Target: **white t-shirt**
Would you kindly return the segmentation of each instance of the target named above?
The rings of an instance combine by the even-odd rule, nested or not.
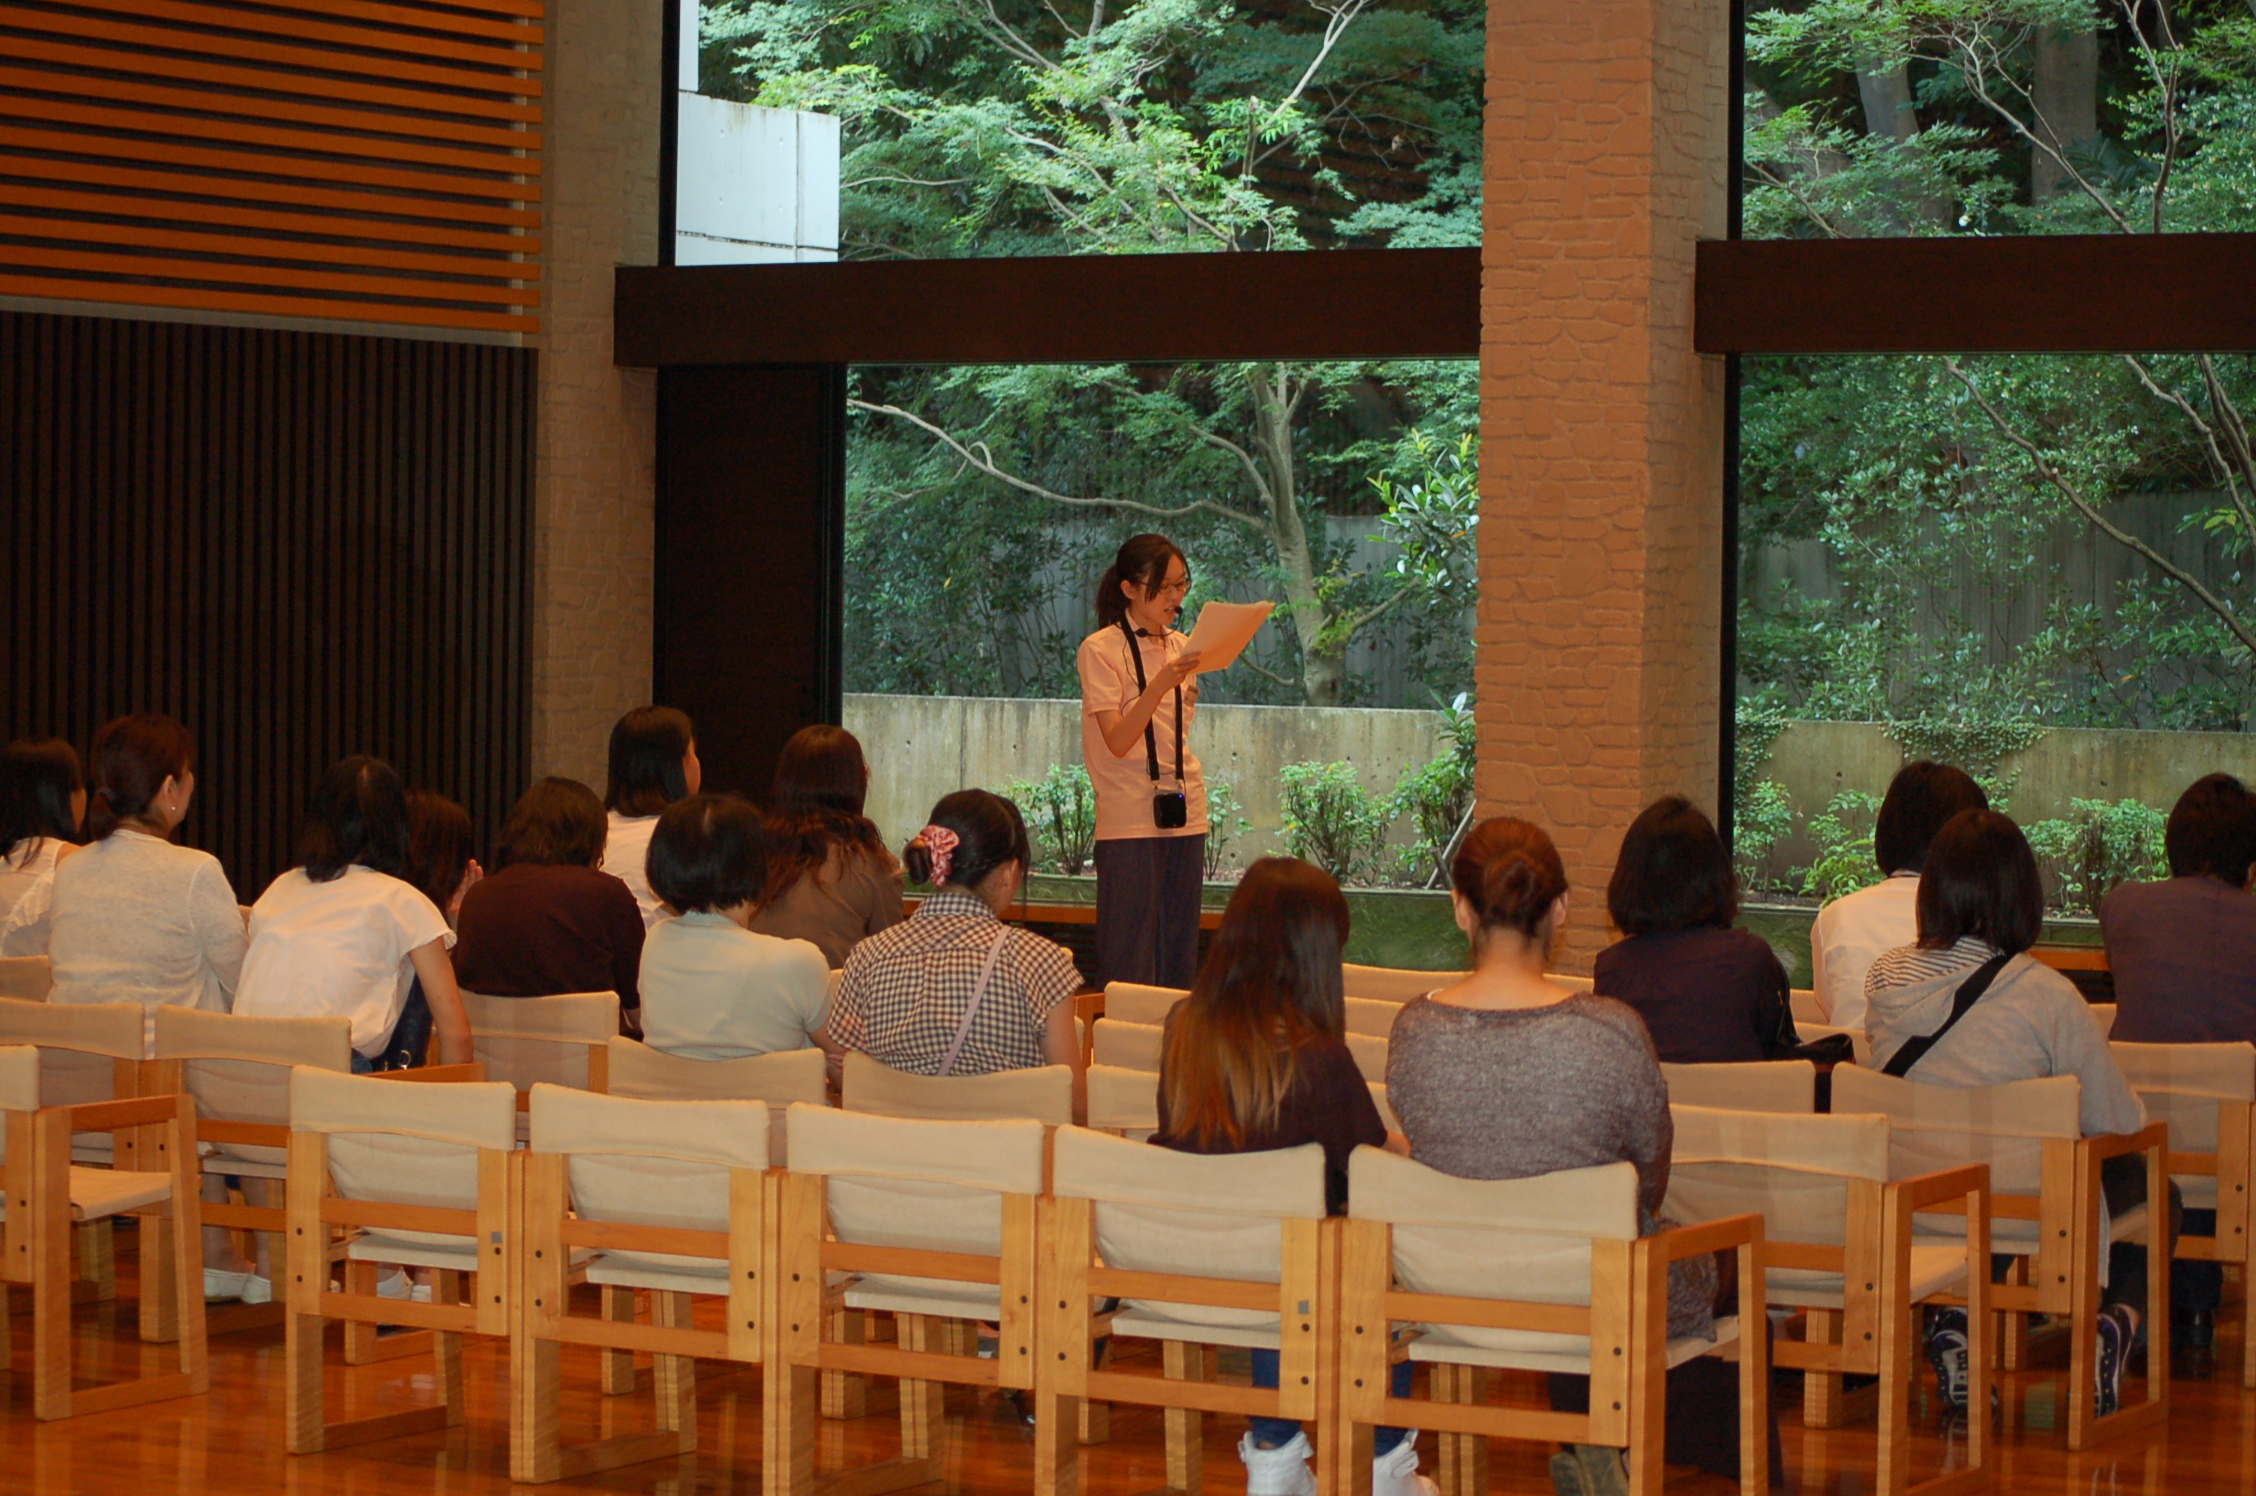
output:
[[[672,915],[649,885],[646,868],[647,851],[659,817],[653,816],[626,817],[615,811],[609,811],[606,848],[598,869],[621,879],[635,895],[647,931]]]
[[[220,864],[212,855],[123,827],[59,863],[46,886],[52,890],[50,954],[53,965],[52,1003],[139,1003],[145,1008],[145,1055],[153,1048],[155,1009],[168,1005],[225,1013],[245,957],[245,931],[236,896]]]
[[[24,838],[0,862],[0,956],[31,956],[48,953],[52,888],[51,875],[65,843],[53,837]]]
[[[1199,691],[1196,675],[1182,683],[1184,745],[1182,787],[1187,797],[1188,821],[1182,828],[1162,829],[1153,824],[1153,794],[1176,790],[1174,749],[1175,697],[1172,691],[1163,695],[1151,722],[1162,775],[1156,787],[1152,781],[1144,737],[1139,733],[1126,756],[1114,756],[1104,740],[1097,713],[1127,711],[1141,693],[1127,638],[1118,626],[1100,629],[1080,643],[1076,663],[1081,685],[1083,750],[1096,801],[1096,840],[1204,835],[1208,829],[1206,795],[1201,766],[1188,745]],[[1183,651],[1188,639],[1171,629],[1160,639],[1137,638],[1147,682],[1161,665]]]
[[[278,876],[251,909],[248,947],[233,1009],[238,1014],[273,1017],[346,1016],[351,1019],[353,1049],[371,1058],[382,1052],[401,1013],[414,976],[410,953],[438,939],[450,950],[457,939],[433,901],[405,881],[353,864],[331,881],[315,883],[301,867]]]
[[[644,1042],[654,1049],[698,1059],[723,1059],[806,1048],[828,1018],[830,969],[818,946],[804,940],[780,938],[748,931],[718,913],[694,912],[666,921],[645,940],[639,975]]]
[[[1920,878],[1916,872],[1899,872],[1869,887],[1834,900],[1820,910],[1811,928],[1811,944],[1814,997],[1831,1025],[1854,1030],[1864,1028],[1866,975],[1873,962],[1887,951],[1914,944],[1917,938],[1916,902]]]

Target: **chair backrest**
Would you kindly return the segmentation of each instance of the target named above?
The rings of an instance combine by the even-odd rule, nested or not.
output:
[[[1988,1163],[1997,1195],[2035,1196],[2041,1189],[2044,1142],[2080,1138],[2080,1083],[2072,1075],[2021,1081],[1990,1087],[1966,1088],[1920,1083],[1856,1066],[1842,1066],[1832,1073],[1832,1112],[1837,1115],[1868,1113],[1886,1116],[1890,1123],[1890,1175],[1898,1179],[1972,1163]],[[2000,1236],[2023,1223],[1999,1220]]]
[[[52,970],[50,958],[44,954],[20,957],[0,957],[0,998],[44,1003],[52,987]]]
[[[1593,979],[1588,976],[1550,972],[1545,974],[1545,981],[1575,992],[1586,993],[1593,991]]]
[[[605,1088],[595,1070],[604,1062],[593,1059],[619,1032],[619,997],[611,992],[578,993],[529,998],[493,997],[464,991],[461,995],[473,1037],[474,1058],[486,1065],[488,1076],[526,1091],[539,1082],[600,1091]]]
[[[1593,1240],[1633,1241],[1639,1234],[1636,1168],[1625,1162],[1510,1180],[1473,1180],[1450,1175],[1384,1150],[1363,1147],[1350,1156],[1349,1215],[1391,1224],[1395,1272],[1404,1289],[1418,1293],[1575,1305],[1590,1304]],[[1457,1325],[1448,1332],[1468,1344],[1515,1350],[1575,1352],[1583,1347],[1580,1337]]]
[[[1869,1037],[1864,1029],[1839,1027],[1818,1022],[1796,1021],[1797,1034],[1803,1043],[1813,1043],[1831,1036],[1846,1036],[1850,1041],[1853,1060],[1857,1065],[1870,1066],[1871,1052]]]
[[[1674,1134],[1666,1215],[1687,1225],[1749,1213],[1765,1217],[1765,1239],[1834,1246],[1845,1243],[1851,1183],[1884,1184],[1889,1178],[1890,1124],[1883,1115],[1790,1115],[1776,1110],[1722,1109],[1673,1103]]]
[[[481,1152],[508,1153],[516,1147],[516,1089],[500,1081],[429,1086],[409,1085],[301,1066],[291,1071],[290,1122],[293,1131],[319,1133],[327,1136],[329,1171],[338,1194],[348,1198],[457,1210],[475,1210],[480,1202]],[[367,1233],[419,1245],[460,1246],[458,1238],[370,1225]]]
[[[1465,973],[1461,971],[1427,971],[1380,967],[1346,963],[1342,967],[1344,993],[1350,997],[1392,1002],[1399,1005],[1462,979]]]
[[[290,1121],[290,1073],[296,1065],[349,1074],[352,1056],[350,1019],[343,1016],[275,1017],[238,1016],[176,1007],[158,1008],[155,1021],[155,1060],[180,1064],[180,1086],[195,1099],[200,1120],[284,1126]],[[217,1155],[271,1165],[286,1163],[285,1149],[232,1141],[213,1144]]]
[[[1809,1114],[1814,1111],[1816,1066],[1807,1060],[1732,1063],[1680,1064],[1662,1063],[1660,1067],[1672,1104],[1746,1111]]]
[[[139,1003],[73,1004],[15,1002],[0,1004],[0,1044],[27,1044],[39,1048],[44,1105],[74,1105],[122,1098],[133,1094],[132,1076],[142,1057],[146,1011]]]
[[[29,1045],[0,1045],[0,1112],[35,1112],[41,1107],[41,1096],[38,1049]],[[0,1125],[0,1162],[6,1159],[6,1128]]]
[[[1388,1039],[1350,1032],[1345,1035],[1345,1041],[1359,1070],[1368,1083],[1380,1085],[1385,1084],[1388,1047]]]
[[[1403,1005],[1399,1002],[1349,996],[1345,1001],[1345,1030],[1348,1034],[1369,1036],[1384,1039],[1390,1036],[1393,1024]]]
[[[668,1053],[618,1035],[609,1041],[608,1095],[647,1100],[755,1100],[765,1103],[771,1112],[770,1138],[774,1164],[784,1164],[782,1112],[794,1103],[828,1104],[823,1051],[809,1048],[724,1060],[701,1060]]]
[[[726,1233],[731,1225],[732,1170],[765,1171],[771,1155],[769,1107],[758,1100],[647,1100],[540,1084],[532,1092],[529,1148],[533,1153],[567,1155],[571,1209],[581,1219]],[[716,1262],[663,1253],[610,1250],[605,1255],[659,1268],[712,1270]]]
[[[1088,1126],[1095,1130],[1120,1131],[1136,1142],[1145,1140],[1158,1126],[1156,1091],[1159,1076],[1149,1071],[1099,1064],[1091,1066],[1086,1075]]]
[[[1188,996],[1186,989],[1113,981],[1104,988],[1104,1017],[1137,1024],[1161,1025],[1176,1002]]]
[[[1072,1070],[1061,1065],[969,1076],[931,1077],[900,1072],[865,1054],[851,1053],[845,1058],[840,1101],[843,1109],[887,1117],[938,1120],[1028,1119],[1054,1126],[1072,1122]]]
[[[2103,1039],[2110,1038],[2113,1026],[2118,1013],[2118,1005],[2113,1003],[2095,1003],[2089,1005],[2092,1016]]]
[[[1827,1015],[1818,1002],[1814,990],[1806,988],[1793,988],[1790,992],[1790,1008],[1792,1016],[1797,1025],[1805,1023],[1827,1024]]]
[[[2215,1153],[2220,1143],[2219,1104],[2256,1102],[2256,1047],[2246,1042],[2201,1044],[2144,1044],[2116,1041],[2109,1046],[2128,1083],[2146,1104],[2150,1121],[2168,1122],[2173,1151]]]
[[[1160,1069],[1165,1030],[1161,1025],[1130,1022],[1113,1018],[1109,1014],[1092,1025],[1092,1062],[1097,1065],[1156,1072]]]

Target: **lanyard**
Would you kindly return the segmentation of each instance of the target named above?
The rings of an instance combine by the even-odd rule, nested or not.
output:
[[[1183,782],[1183,724],[1182,691],[1179,683],[1174,689],[1174,733],[1175,777],[1179,784]],[[1141,695],[1148,687],[1140,650],[1135,634],[1127,620],[1123,618],[1119,625],[1126,639]],[[1153,724],[1148,720],[1144,730],[1149,776],[1156,785],[1161,777]]]

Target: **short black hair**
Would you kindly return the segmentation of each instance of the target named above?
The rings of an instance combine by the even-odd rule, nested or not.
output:
[[[614,725],[609,742],[607,791],[604,802],[607,809],[629,816],[656,815],[688,795],[688,787],[682,765],[695,740],[694,725],[687,714],[671,707],[649,706],[629,711]]]
[[[1607,908],[1612,922],[1626,937],[1704,927],[1727,928],[1737,916],[1739,891],[1728,853],[1710,819],[1684,796],[1667,796],[1645,809],[1627,829],[1607,891]]]
[[[646,858],[646,875],[654,893],[680,913],[721,911],[752,901],[760,894],[767,880],[763,814],[751,801],[733,794],[699,795],[682,799],[665,810],[654,829]]]
[[[1891,780],[1875,820],[1874,857],[1883,874],[1922,870],[1931,844],[1944,825],[1966,810],[1988,810],[1987,796],[1973,777],[1955,766],[1929,760],[1920,760],[1904,765]]]
[[[2256,796],[2252,796],[2231,814],[2219,835],[2220,851],[2213,875],[2237,887],[2246,887],[2252,868],[2256,868]]]
[[[10,743],[0,758],[0,857],[11,855],[22,841],[38,842],[48,838],[70,842],[80,833],[71,809],[70,796],[85,789],[79,758],[69,743],[60,739],[26,740]]]
[[[1962,938],[1975,935],[2002,952],[2013,955],[2033,947],[2042,929],[2043,889],[2035,857],[2021,829],[2009,816],[1985,809],[1962,811],[1937,833],[1929,847],[1917,894],[1918,945],[1930,949],[1947,949]]]
[[[595,867],[604,852],[608,829],[603,806],[590,788],[575,780],[551,775],[536,782],[517,802],[501,828],[496,851],[497,868],[520,864]]]
[[[2165,850],[2172,877],[2212,875],[2234,884],[2245,882],[2248,862],[2241,860],[2237,875],[2228,866],[2239,854],[2231,849],[2227,831],[2236,813],[2249,803],[2250,795],[2242,781],[2228,773],[2213,773],[2199,778],[2179,796],[2165,824]]]
[[[354,755],[333,766],[317,784],[308,806],[300,846],[300,861],[312,882],[335,880],[348,866],[357,864],[401,879],[408,877],[410,838],[406,793],[401,777],[388,763],[367,755]]]

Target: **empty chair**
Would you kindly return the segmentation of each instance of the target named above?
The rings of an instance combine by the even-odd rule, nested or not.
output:
[[[0,1330],[6,1327],[6,1283],[27,1283],[33,1294],[33,1412],[42,1421],[202,1393],[208,1388],[193,1112],[190,1098],[176,1094],[67,1105],[43,1105],[39,1052],[28,1045],[0,1046],[0,1143],[4,1147],[5,1210],[0,1249]],[[143,1341],[177,1342],[177,1372],[74,1388],[71,1307],[70,1227],[122,1214],[141,1217],[144,1248],[140,1329]],[[72,1133],[95,1128],[119,1135],[116,1169],[75,1168],[70,1161]],[[138,1035],[142,1011],[137,1003],[78,1008],[78,1013],[114,1013]],[[154,1131],[146,1159],[137,1157],[130,1130]]]
[[[1743,1111],[1809,1114],[1814,1111],[1816,1066],[1808,1060],[1659,1065],[1673,1106],[1713,1107]]]
[[[132,1098],[140,1091],[147,1011],[138,1004],[67,1004],[0,1002],[0,1044],[26,1044],[39,1050],[40,1096],[46,1106],[70,1106]],[[105,1215],[82,1222],[76,1234],[82,1275],[95,1284],[100,1298],[111,1299],[115,1291],[112,1217]],[[72,1161],[87,1165],[137,1167],[132,1158],[118,1154],[133,1143],[131,1131],[78,1132],[68,1142]],[[176,1309],[165,1286],[170,1276],[161,1263],[165,1237],[157,1232],[145,1250],[160,1254],[153,1278],[157,1290],[143,1298],[144,1332],[170,1339],[169,1327]],[[144,1015],[138,1022],[127,1022],[128,1010]]]
[[[17,957],[0,957],[0,998],[44,1003],[52,986],[52,969],[50,959],[44,955]]]
[[[460,1425],[465,1415],[460,1335],[511,1336],[515,1324],[513,1200],[517,1094],[507,1083],[409,1085],[300,1067],[291,1076],[287,1269],[285,1443],[291,1454],[303,1454]],[[332,1317],[349,1323],[402,1325],[433,1331],[439,1405],[332,1423],[327,1419],[323,1348],[325,1326]],[[358,1228],[345,1247],[348,1263],[436,1269],[433,1303],[383,1298],[348,1274],[344,1293],[330,1287],[330,1238],[340,1228]],[[475,1273],[477,1290],[465,1304],[462,1280]]]
[[[1164,1045],[1164,1029],[1156,1024],[1131,1023],[1113,1018],[1109,1014],[1092,1025],[1092,1058],[1095,1065],[1158,1072]]]
[[[782,1112],[794,1103],[827,1104],[825,1060],[821,1050],[811,1048],[724,1060],[699,1060],[655,1050],[636,1040],[615,1036],[608,1044],[607,1094],[647,1100],[760,1100],[771,1109],[773,1162],[782,1165]]]
[[[513,1348],[517,1408],[512,1437],[512,1479],[539,1483],[693,1451],[697,1445],[695,1357],[756,1363],[760,1358],[765,1182],[770,1151],[768,1107],[757,1100],[648,1102],[541,1084],[532,1093],[530,1147],[524,1158],[521,1327]],[[653,1353],[657,1430],[566,1448],[560,1439],[560,1352],[564,1344],[598,1346],[615,1355],[640,1350]],[[607,1291],[601,1317],[571,1314],[568,1279],[581,1258],[586,1279]],[[697,1295],[726,1301],[723,1329],[702,1331],[692,1324],[691,1301]],[[652,1324],[632,1324],[635,1290],[651,1294]]]
[[[1763,1219],[1768,1304],[1806,1312],[1807,1339],[1773,1341],[1773,1363],[1805,1370],[1805,1421],[1820,1428],[1840,1422],[1842,1374],[1876,1376],[1879,1407],[1878,1492],[1883,1496],[1951,1490],[1987,1482],[1988,1419],[1969,1422],[1966,1469],[1912,1483],[1909,1397],[1915,1366],[1914,1310],[1923,1303],[1963,1294],[1969,1320],[1969,1407],[1988,1407],[1988,1168],[1976,1164],[1890,1183],[1889,1124],[1881,1115],[1789,1116],[1780,1111],[1714,1109],[1673,1105],[1675,1133],[1667,1214],[1690,1223],[1758,1213]],[[1956,1204],[1973,1226],[1957,1243],[1918,1243],[1912,1235],[1915,1211]]]
[[[1363,1148],[1354,1153],[1342,1260],[1339,1424],[1321,1442],[1340,1480],[1350,1479],[1366,1458],[1377,1425],[1419,1426],[1472,1441],[1452,1462],[1471,1490],[1486,1490],[1486,1440],[1497,1437],[1617,1448],[1628,1451],[1630,1489],[1642,1493],[1660,1489],[1667,1368],[1736,1345],[1739,1359],[1741,1479],[1746,1496],[1767,1492],[1767,1391],[1764,1314],[1716,1319],[1714,1340],[1667,1336],[1666,1264],[1725,1249],[1737,1251],[1741,1283],[1755,1282],[1765,1241],[1761,1216],[1744,1215],[1640,1238],[1637,1168],[1624,1162],[1519,1179],[1477,1180],[1446,1174],[1382,1150]],[[1493,1367],[1589,1376],[1589,1412],[1581,1415],[1479,1404],[1477,1369]],[[1435,1367],[1433,1401],[1388,1397],[1387,1367],[1396,1326],[1407,1327],[1409,1357]]]
[[[1384,1001],[1401,1004],[1462,979],[1465,973],[1461,971],[1431,971],[1390,968],[1343,963],[1342,970],[1344,992],[1347,997]]]
[[[1124,1022],[1157,1026],[1162,1024],[1173,1005],[1188,996],[1188,990],[1117,981],[1107,984],[1104,990],[1103,1017]]]

